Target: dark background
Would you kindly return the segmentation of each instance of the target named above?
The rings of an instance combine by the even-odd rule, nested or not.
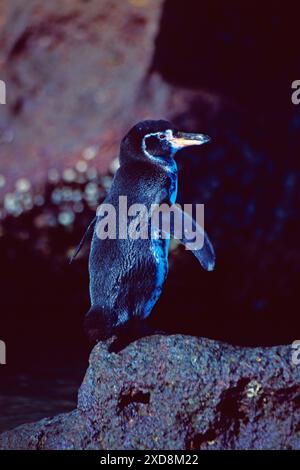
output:
[[[300,186],[299,181],[300,107],[291,103],[291,82],[300,78],[299,53],[299,10],[293,2],[232,2],[167,0],[161,4],[161,19],[154,14],[150,2],[108,2],[73,2],[74,17],[63,11],[53,14],[38,8],[34,18],[25,20],[23,35],[18,31],[12,48],[10,41],[15,32],[4,25],[3,57],[8,57],[4,73],[8,88],[12,79],[13,96],[6,106],[1,128],[3,145],[0,157],[0,173],[6,177],[7,185],[2,191],[2,214],[0,237],[0,338],[7,343],[7,365],[0,368],[0,430],[74,407],[77,389],[86,368],[89,348],[82,329],[82,319],[88,307],[87,249],[75,264],[69,265],[68,258],[109,187],[113,171],[109,163],[117,154],[117,143],[128,127],[143,117],[167,117],[181,130],[205,132],[214,138],[210,146],[182,151],[178,158],[180,173],[178,201],[205,203],[205,225],[216,250],[217,260],[216,271],[205,273],[191,254],[178,247],[170,252],[170,272],[164,291],[149,320],[149,325],[169,333],[181,333],[204,336],[242,345],[267,345],[289,343],[299,338],[300,222]],[[74,32],[83,17],[87,20],[80,26],[84,34],[88,32],[91,62],[81,83],[82,90],[90,90],[94,86],[108,93],[107,82],[101,84],[102,74],[111,78],[112,95],[97,108],[89,102],[83,111],[86,121],[64,99],[63,89],[58,99],[53,81],[63,79],[72,88],[80,56],[67,71],[59,65],[68,60],[76,45],[68,43],[62,32]],[[74,139],[97,147],[96,158],[82,172],[77,164],[82,150],[73,145]],[[31,181],[32,198],[43,195],[42,205],[26,204],[26,192],[12,192],[13,184],[24,175]],[[121,60],[115,50],[114,61],[120,60],[125,68],[115,72],[101,34],[115,37],[123,55]],[[60,140],[44,141],[30,130],[38,116]],[[48,102],[45,86],[52,99],[61,101],[61,117],[49,124],[50,117],[43,114]],[[7,15],[5,21],[20,25],[24,11],[44,2],[17,2],[14,7],[20,16]],[[41,74],[49,58],[58,62],[57,67],[39,89]],[[7,194],[13,194],[23,210],[16,214],[7,203]],[[97,73],[98,84],[92,84],[92,65],[97,62],[103,60]],[[12,142],[3,140],[11,128],[19,130]],[[64,177],[63,169],[76,167],[72,181]],[[144,63],[137,52],[139,37],[143,38]],[[58,168],[59,175],[56,179],[47,175],[50,168]],[[130,19],[127,29],[120,26],[126,13]],[[40,50],[46,38],[50,37],[50,47]],[[73,138],[69,131],[78,125],[78,131]],[[18,153],[23,142],[25,154]],[[10,152],[15,156],[15,160],[8,159]],[[74,101],[79,99],[74,87]],[[76,202],[82,204],[80,213]],[[50,14],[51,22],[44,22]]]

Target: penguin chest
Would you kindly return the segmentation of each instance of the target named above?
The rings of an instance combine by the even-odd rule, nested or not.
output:
[[[145,318],[149,316],[155,304],[159,298],[161,294],[165,280],[166,280],[168,272],[168,254],[169,240],[151,240],[151,256],[155,266],[155,269],[153,282],[153,286],[151,294],[147,300],[144,307],[143,318]]]

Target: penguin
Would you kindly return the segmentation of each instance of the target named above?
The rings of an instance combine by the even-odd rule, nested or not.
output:
[[[130,321],[137,319],[142,321],[148,317],[161,294],[168,272],[168,252],[170,237],[173,233],[171,227],[166,237],[159,236],[135,239],[116,236],[112,238],[100,239],[97,227],[104,216],[97,210],[97,215],[88,228],[74,256],[78,253],[89,233],[93,232],[89,258],[89,289],[91,306],[85,317],[84,328],[91,342],[106,340]],[[148,120],[136,124],[121,141],[119,158],[120,166],[116,173],[110,190],[103,204],[113,206],[116,211],[116,220],[120,220],[119,196],[126,196],[128,205],[141,204],[148,209],[150,214],[152,205],[166,204],[172,206],[176,203],[178,180],[178,168],[174,157],[177,151],[187,146],[202,145],[211,139],[205,135],[179,132],[170,122],[163,120]],[[215,265],[215,256],[213,247],[206,233],[189,214],[182,211],[183,218],[192,221],[193,229],[199,231],[204,239],[203,248],[192,251],[204,269],[212,271]],[[188,244],[184,231],[179,241],[186,246]],[[160,225],[155,232],[162,232]]]

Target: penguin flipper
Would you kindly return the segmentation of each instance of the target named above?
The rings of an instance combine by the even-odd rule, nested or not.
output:
[[[196,258],[197,258],[201,265],[205,270],[210,271],[214,270],[215,264],[215,254],[213,246],[208,236],[204,230],[204,239],[203,246],[201,249],[197,250],[192,250],[192,252]]]
[[[94,217],[94,218],[88,226],[81,240],[72,256],[70,260],[70,264],[73,262],[82,248],[87,238],[90,234],[92,228],[94,229],[95,224],[97,220],[97,216]]]
[[[178,231],[178,227],[173,226],[175,217],[173,219],[167,212],[162,214],[162,225],[158,226],[160,232],[166,233],[181,242],[187,249],[191,251],[198,260],[203,268],[208,271],[212,271],[215,266],[215,254],[213,246],[208,236],[200,224],[197,223],[191,215],[181,209],[179,205],[176,204],[171,206],[171,211],[173,211],[177,221],[180,220],[182,225],[179,234]],[[201,243],[194,244],[190,238],[188,238],[188,234],[185,229],[187,226],[190,229],[196,239],[201,241]],[[166,227],[169,227],[170,234],[165,230]]]

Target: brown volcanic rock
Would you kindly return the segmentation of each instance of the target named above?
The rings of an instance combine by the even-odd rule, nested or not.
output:
[[[235,347],[207,339],[176,335],[146,337],[133,343],[117,354],[108,352],[108,343],[99,343],[92,352],[89,367],[79,393],[77,410],[32,424],[27,424],[0,435],[0,449],[300,449],[300,368],[291,363],[292,350],[288,345],[268,348],[249,348]]]
[[[158,0],[154,2],[144,1],[93,0],[86,2],[79,0],[54,0],[47,2],[28,0],[26,5],[18,0],[4,0],[1,4],[0,16],[1,28],[0,77],[7,84],[7,104],[0,109],[1,171],[9,182],[5,189],[9,191],[18,177],[28,177],[34,182],[43,180],[51,167],[63,168],[76,162],[85,147],[94,144],[99,146],[97,164],[101,171],[106,171],[109,162],[118,152],[119,142],[125,131],[138,120],[146,115],[161,116],[161,98],[150,105],[144,95],[143,80],[151,62],[162,2]]]

